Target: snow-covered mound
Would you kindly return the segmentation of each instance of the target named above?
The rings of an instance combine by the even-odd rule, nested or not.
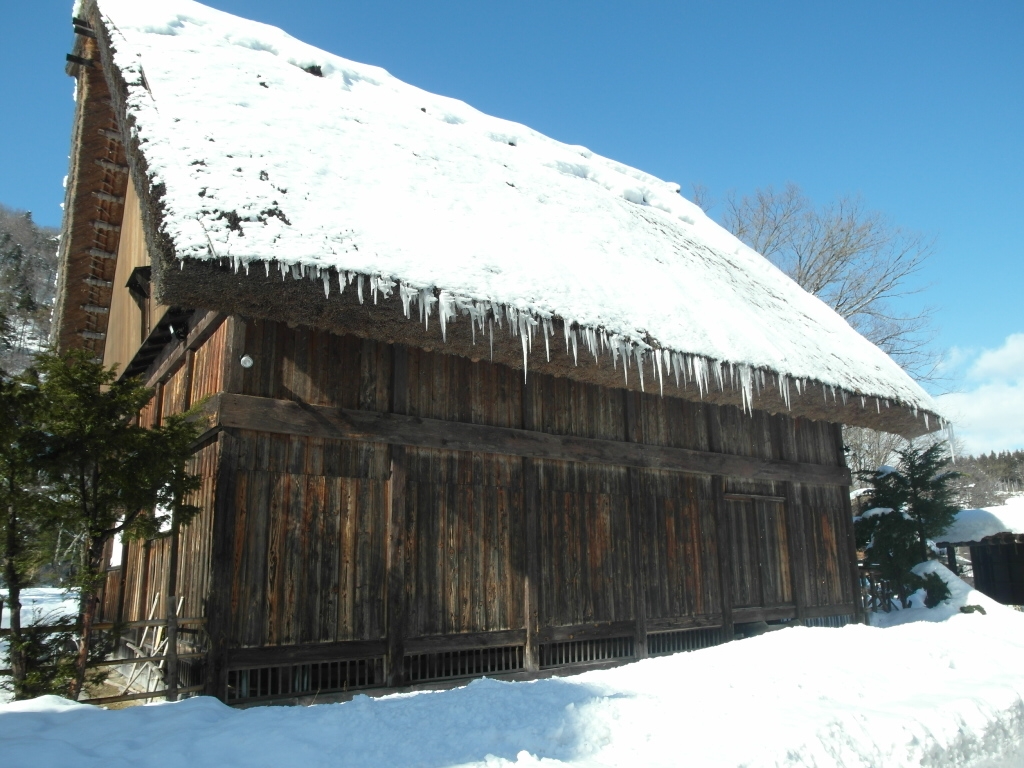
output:
[[[985,537],[1003,533],[1024,534],[1024,494],[1008,498],[1004,506],[959,511],[954,522],[941,537],[943,542],[956,543],[979,542]]]
[[[21,619],[23,627],[33,623],[48,623],[53,620],[77,615],[79,607],[78,597],[76,592],[58,588],[39,587],[22,590],[20,599],[22,606]],[[0,588],[0,601],[3,601],[3,609],[0,615],[0,628],[10,628],[10,613],[8,601],[8,591]],[[7,668],[7,638],[0,638],[0,668]],[[10,693],[0,686],[0,704],[10,699]]]
[[[935,402],[883,353],[852,330],[845,321],[712,221],[673,184],[506,120],[490,117],[461,102],[413,88],[376,67],[359,64],[311,47],[272,27],[235,17],[187,0],[97,0],[126,90],[128,113],[153,186],[161,186],[162,225],[180,259],[228,259],[238,267],[280,271],[281,275],[323,277],[325,291],[337,291],[354,278],[374,294],[400,292],[408,313],[439,311],[443,323],[464,312],[482,327],[490,317],[506,317],[518,334],[552,333],[552,317],[580,326],[585,344],[668,375],[707,378],[709,362],[728,363],[747,396],[764,372],[776,373],[785,398],[789,381],[818,383],[860,395],[936,414]]]
[[[23,589],[20,599],[22,606],[22,624],[54,618],[72,616],[76,615],[79,608],[78,597],[76,592],[60,588],[42,587]],[[8,591],[0,588],[0,599],[4,603],[2,615],[0,615],[0,627],[9,629],[10,621],[8,600]]]
[[[243,766],[250,768],[292,766],[426,767],[459,766],[749,766],[898,768],[907,766],[1020,766],[1024,757],[1024,615],[987,600],[945,571],[955,595],[946,608],[900,611],[904,618],[927,619],[884,629],[857,625],[840,629],[792,628],[718,647],[576,676],[516,683],[479,680],[454,690],[391,696],[303,708],[264,707],[238,711],[206,698],[109,712],[51,697],[0,707],[0,762],[7,768],[72,765]],[[958,612],[964,604],[983,604],[988,614]]]

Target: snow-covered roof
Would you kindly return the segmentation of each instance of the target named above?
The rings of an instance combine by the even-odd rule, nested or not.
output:
[[[986,537],[1006,533],[1019,535],[1024,533],[1024,495],[1009,497],[1004,506],[964,510],[959,511],[954,522],[941,537],[942,542],[957,543],[979,542]]]
[[[818,299],[807,293],[680,195],[679,186],[517,124],[483,114],[460,101],[427,93],[375,67],[356,63],[309,46],[272,27],[233,16],[187,0],[98,0],[101,22],[126,89],[128,122],[161,206],[160,227],[180,260],[217,260],[299,276],[318,275],[332,293],[355,279],[370,291],[401,294],[407,313],[439,312],[442,324],[466,313],[483,329],[486,317],[501,316],[525,334],[550,334],[557,318],[579,333],[583,342],[664,376],[716,377],[723,362],[750,402],[750,388],[773,380],[788,401],[789,382],[863,396],[872,410],[894,401],[922,416],[939,412],[934,402],[903,370]]]

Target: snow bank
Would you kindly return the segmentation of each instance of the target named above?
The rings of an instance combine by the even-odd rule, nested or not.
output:
[[[128,86],[128,113],[154,185],[163,185],[164,231],[181,259],[216,259],[297,278],[322,279],[325,292],[344,290],[354,280],[361,295],[401,293],[407,315],[438,313],[443,324],[465,314],[485,332],[494,321],[508,324],[527,346],[535,334],[551,335],[553,317],[577,324],[565,341],[567,350],[581,344],[656,377],[686,377],[703,385],[722,374],[715,361],[731,366],[725,375],[748,396],[769,371],[780,375],[775,383],[787,399],[790,380],[870,397],[878,409],[893,401],[935,415],[938,406],[899,367],[818,299],[812,297],[678,194],[680,186],[476,110],[466,104],[407,85],[379,68],[352,62],[304,44],[275,28],[235,17],[187,0],[98,0],[120,69]]]
[[[567,678],[518,683],[478,680],[455,690],[400,695],[304,708],[256,708],[238,712],[207,698],[109,712],[51,697],[0,707],[0,762],[9,767],[49,765],[274,766],[558,766],[861,766],[865,767],[1024,765],[1024,616],[979,596],[946,572],[956,594],[946,610],[909,609],[900,614],[913,621],[889,628],[851,626],[840,630],[792,628],[715,648]],[[961,614],[957,609],[963,601],[984,605],[988,613]]]
[[[22,591],[21,595],[22,611],[22,625],[24,626],[32,622],[43,623],[63,617],[76,616],[79,606],[77,594],[61,588],[30,588]],[[8,591],[0,588],[0,600],[4,602],[2,614],[0,614],[0,628],[10,628],[10,611],[7,603]],[[7,639],[0,639],[0,668],[7,668]],[[0,704],[9,700],[11,695],[0,687]]]
[[[23,625],[31,621],[41,620],[45,617],[54,617],[75,616],[79,609],[77,593],[60,588],[39,587],[24,589],[21,594],[22,612],[22,621]],[[0,589],[0,598],[4,603],[2,615],[0,615],[0,627],[9,628],[10,624],[9,607],[7,603],[7,589]]]
[[[979,509],[962,510],[958,513],[954,522],[941,537],[942,542],[956,543],[978,542],[986,537],[1001,533],[1024,534],[1024,494],[1008,498],[1005,505]]]

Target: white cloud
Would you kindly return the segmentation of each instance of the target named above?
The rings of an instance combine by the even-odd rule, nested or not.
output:
[[[975,379],[994,379],[1015,382],[1019,384],[1024,380],[1024,333],[1009,335],[1001,348],[994,350],[986,350],[977,358],[968,375]]]
[[[1009,335],[1000,348],[982,351],[968,368],[966,376],[968,384],[964,391],[939,396],[940,405],[953,421],[957,436],[962,438],[969,453],[1009,450],[1024,448],[1024,332]]]

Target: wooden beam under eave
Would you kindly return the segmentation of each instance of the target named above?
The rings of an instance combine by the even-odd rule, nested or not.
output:
[[[622,466],[758,480],[801,482],[820,485],[849,485],[851,473],[844,467],[760,459],[735,455],[620,441],[555,435],[541,432],[416,417],[392,413],[334,408],[277,399],[222,393],[211,400],[208,406],[213,413],[216,426],[264,432],[332,439],[344,439],[458,451],[490,453],[531,458]]]

